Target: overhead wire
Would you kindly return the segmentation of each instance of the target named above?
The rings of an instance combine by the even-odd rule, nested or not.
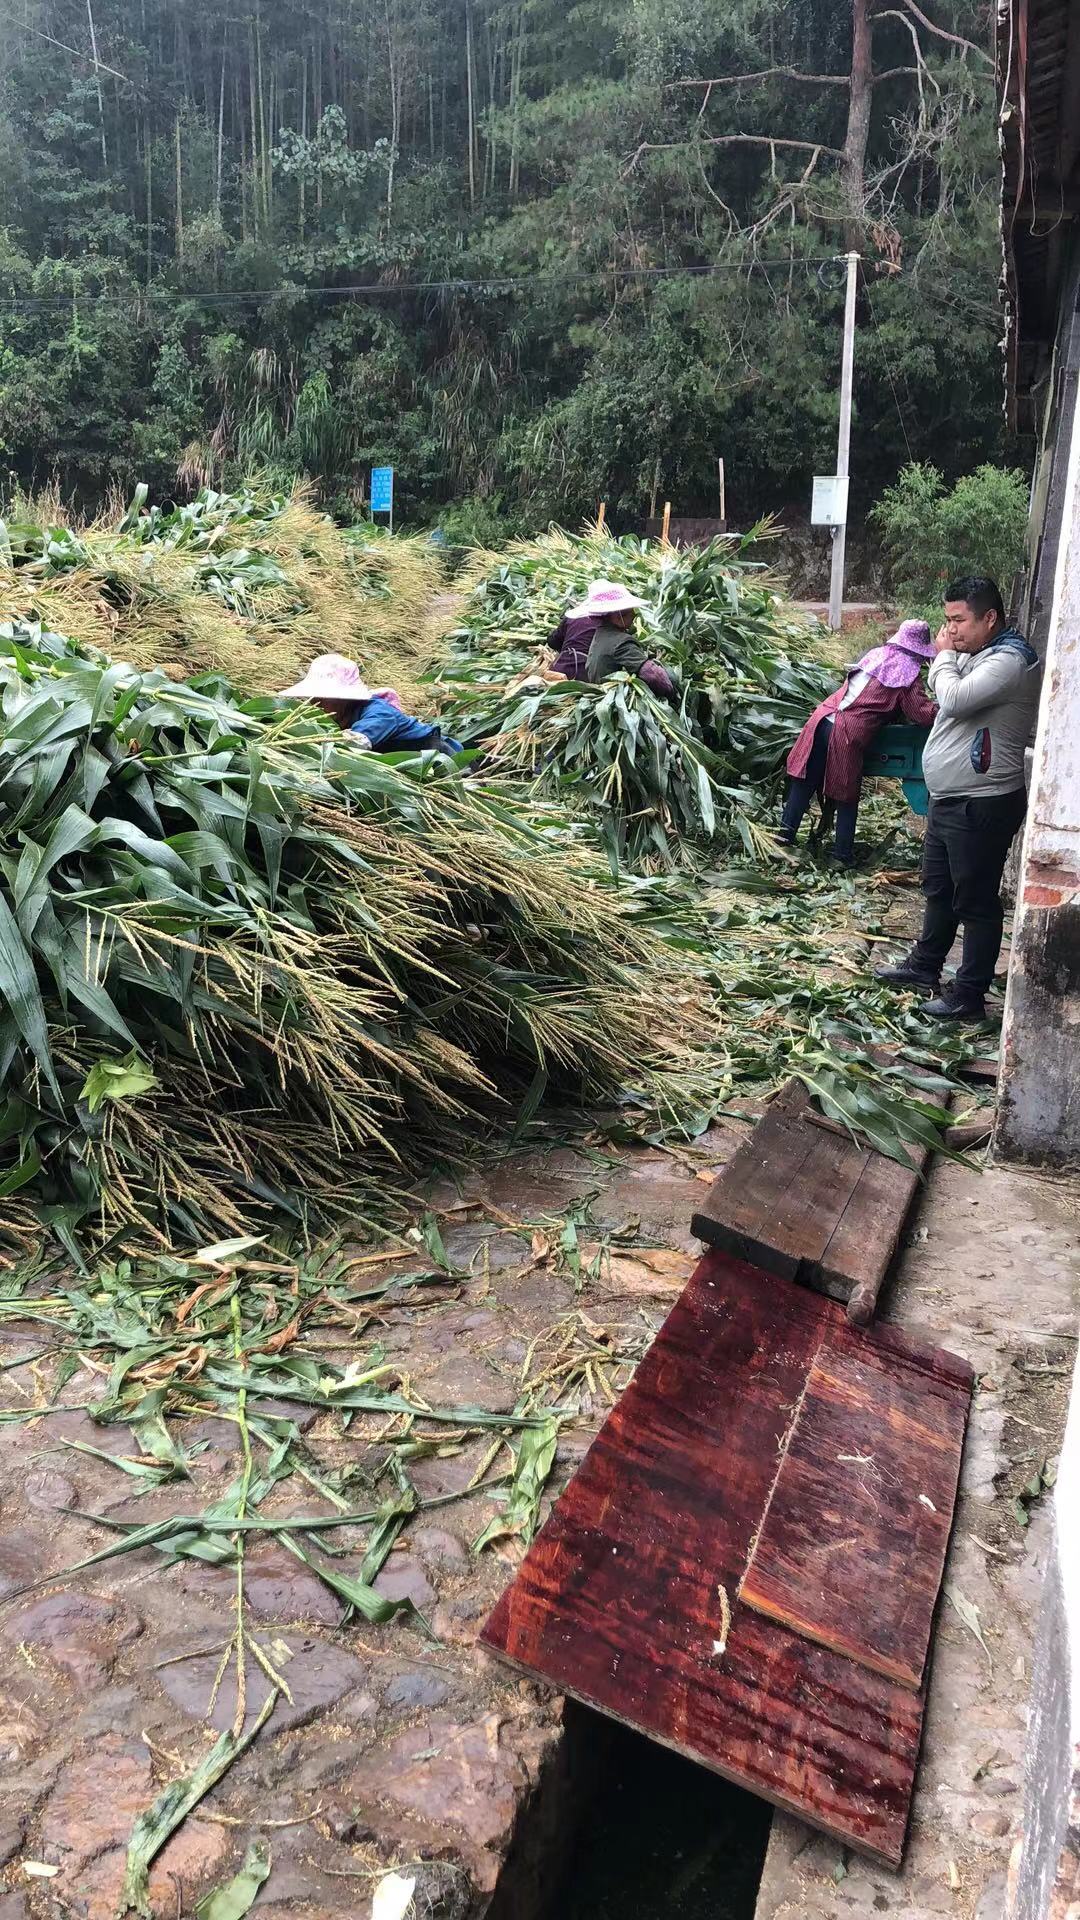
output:
[[[419,293],[470,292],[495,293],[617,279],[649,281],[684,278],[700,280],[790,265],[790,259],[716,262],[702,266],[642,267],[603,266],[563,274],[537,273],[512,276],[500,275],[323,286],[284,285],[275,288],[203,289],[163,285],[114,291],[81,292],[76,289],[49,295],[11,293],[0,297],[0,311],[30,311],[69,310],[72,304],[121,304],[128,308],[134,300],[194,301],[212,306],[246,302],[268,303],[293,297],[299,300],[333,300],[374,297],[384,298]],[[800,257],[797,265],[811,268],[843,256],[829,255]]]
[[[76,288],[50,294],[9,292],[0,294],[0,312],[68,311],[72,306],[120,304],[126,307],[144,301],[193,302],[213,307],[244,303],[269,304],[280,300],[323,301],[394,297],[426,293],[478,293],[491,295],[615,280],[655,283],[680,279],[713,280],[728,274],[742,275],[791,268],[791,257],[758,258],[656,267],[604,266],[563,273],[538,272],[516,275],[473,275],[406,281],[386,281],[310,286],[293,283],[267,288],[221,289],[156,283],[151,286],[89,291]],[[918,283],[927,293],[975,316],[987,313],[987,306],[937,285],[921,274]],[[795,267],[808,269],[843,263],[843,253],[797,256]],[[873,314],[869,282],[863,269],[863,284]]]

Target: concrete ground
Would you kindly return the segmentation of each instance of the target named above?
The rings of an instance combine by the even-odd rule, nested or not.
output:
[[[1062,1439],[1080,1304],[1080,1195],[1076,1185],[994,1167],[981,1172],[937,1162],[884,1309],[885,1317],[922,1332],[971,1361],[978,1377],[963,1463],[960,1497],[935,1641],[922,1760],[905,1863],[898,1874],[862,1861],[788,1816],[775,1816],[755,1920],[847,1920],[880,1914],[911,1920],[942,1914],[961,1920],[1002,1920],[1008,1863],[1022,1814],[1023,1767],[1035,1626],[1051,1539],[1049,1498],[1022,1498],[1028,1525],[1018,1518],[1017,1500],[1055,1458]]]

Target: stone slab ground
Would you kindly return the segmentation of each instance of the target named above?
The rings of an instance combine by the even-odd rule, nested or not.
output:
[[[544,1820],[551,1821],[562,1773],[561,1703],[488,1662],[474,1647],[478,1629],[517,1562],[516,1543],[474,1555],[470,1545],[499,1507],[482,1491],[418,1517],[376,1581],[388,1597],[410,1596],[436,1636],[401,1623],[338,1626],[342,1609],[310,1571],[274,1542],[248,1548],[245,1579],[249,1621],[290,1686],[261,1735],[161,1852],[150,1879],[155,1916],[193,1915],[196,1899],[235,1871],[252,1837],[269,1840],[274,1864],[254,1910],[267,1916],[367,1915],[374,1883],[390,1865],[417,1876],[417,1911],[455,1920],[485,1912],[502,1874],[504,1911],[521,1920],[543,1899],[542,1824],[522,1839],[521,1819],[546,1781]],[[133,1445],[127,1427],[97,1426],[80,1404],[102,1392],[102,1377],[83,1366],[59,1393],[67,1410],[0,1428],[0,1920],[113,1920],[132,1823],[159,1790],[198,1761],[237,1711],[236,1672],[214,1682],[234,1621],[235,1572],[190,1561],[168,1567],[151,1550],[48,1583],[110,1538],[79,1512],[143,1522],[205,1507],[237,1475],[237,1427],[207,1418],[184,1439],[203,1442],[194,1479],[139,1495],[131,1479],[70,1443],[122,1454]],[[734,1125],[683,1157],[648,1149],[611,1154],[561,1148],[491,1163],[466,1188],[482,1205],[464,1212],[457,1192],[439,1194],[446,1250],[468,1275],[423,1306],[389,1306],[368,1329],[427,1401],[511,1409],[528,1355],[564,1359],[575,1336],[626,1358],[607,1377],[621,1386],[692,1267],[691,1202],[734,1145]],[[0,1333],[0,1406],[46,1405],[53,1377],[47,1330],[22,1323]],[[489,1434],[414,1462],[413,1479],[422,1498],[460,1493],[482,1466]],[[563,1485],[610,1405],[596,1377],[580,1382],[581,1413],[563,1432],[551,1488]],[[343,1440],[335,1416],[313,1424],[300,1409],[308,1443],[325,1467],[362,1457],[379,1424],[359,1418]],[[582,1282],[557,1253],[564,1217],[586,1212]],[[330,1511],[292,1481],[262,1511]],[[624,1236],[623,1253],[589,1278],[590,1252],[613,1230]],[[271,1684],[249,1659],[246,1702],[249,1723]],[[503,1870],[517,1834],[521,1867],[510,1895]]]
[[[266,1920],[369,1915],[373,1885],[391,1865],[417,1878],[417,1913],[439,1920],[553,1920],[552,1892],[586,1800],[581,1739],[564,1739],[562,1702],[490,1663],[475,1647],[480,1624],[516,1566],[516,1543],[473,1554],[471,1544],[498,1509],[489,1493],[467,1491],[490,1442],[468,1439],[412,1465],[421,1496],[467,1495],[417,1517],[378,1577],[383,1593],[414,1598],[437,1637],[404,1624],[339,1626],[340,1611],[321,1583],[275,1543],[250,1548],[245,1582],[250,1620],[268,1654],[284,1666],[292,1696],[159,1856],[150,1880],[155,1920],[194,1915],[196,1900],[235,1871],[252,1837],[269,1841],[274,1865],[254,1910]],[[1015,1499],[1060,1445],[1078,1319],[1080,1225],[1075,1185],[937,1163],[882,1310],[970,1358],[979,1373],[932,1677],[924,1756],[907,1859],[900,1875],[867,1867],[788,1819],[776,1818],[758,1903],[759,1920],[855,1920],[867,1915],[1001,1920],[1006,1871],[1019,1823],[1035,1615],[1050,1548],[1048,1501],[1034,1501],[1026,1529],[1016,1517]],[[80,1404],[103,1391],[102,1377],[83,1367],[59,1393],[66,1411],[0,1427],[0,1920],[113,1920],[131,1823],[161,1788],[190,1769],[235,1716],[235,1679],[213,1684],[234,1620],[233,1574],[225,1569],[134,1555],[68,1580],[58,1576],[107,1537],[80,1512],[142,1521],[205,1506],[237,1475],[237,1429],[224,1419],[200,1422],[194,1484],[137,1495],[132,1481],[68,1442],[124,1453],[128,1429],[96,1426]],[[686,1153],[556,1147],[491,1161],[459,1191],[436,1194],[447,1251],[467,1276],[422,1306],[388,1306],[367,1328],[425,1397],[509,1410],[523,1375],[599,1346],[623,1362],[601,1370],[617,1392],[688,1274],[697,1250],[687,1224],[705,1186],[729,1157],[743,1129],[734,1119]],[[47,1328],[0,1327],[0,1409],[48,1404],[54,1375]],[[610,1405],[599,1379],[579,1374],[579,1414],[563,1432],[550,1491],[562,1487]],[[357,1419],[350,1434],[302,1409],[307,1441],[325,1466],[349,1464],[377,1442],[379,1422]],[[582,1218],[583,1272],[578,1278],[558,1252],[565,1221]],[[901,939],[918,900],[904,892],[888,916]],[[262,1673],[248,1662],[248,1720],[267,1692]],[[295,1485],[270,1497],[265,1510],[297,1511]],[[592,1248],[614,1235],[614,1258],[594,1261]]]

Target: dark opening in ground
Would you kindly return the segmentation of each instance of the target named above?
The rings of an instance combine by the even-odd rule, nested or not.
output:
[[[576,1709],[572,1739],[597,1739],[604,1753],[594,1795],[581,1821],[557,1904],[558,1920],[708,1920],[752,1920],[765,1856],[772,1810],[765,1802],[650,1741],[583,1709]]]

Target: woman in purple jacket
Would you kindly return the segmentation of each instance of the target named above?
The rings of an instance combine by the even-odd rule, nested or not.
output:
[[[634,636],[634,612],[646,603],[623,586],[604,580],[593,582],[585,601],[569,610],[551,638],[562,646],[550,670],[596,685],[616,671],[625,671],[635,676],[653,693],[669,701],[676,700],[676,688],[669,674],[657,661],[649,657]]]
[[[842,866],[852,865],[864,754],[883,724],[900,719],[929,728],[938,712],[935,704],[919,687],[921,664],[934,657],[928,624],[908,619],[886,643],[869,651],[849,670],[842,685],[813,711],[786,760],[789,786],[777,839],[792,846],[815,791],[836,808],[835,857]]]

